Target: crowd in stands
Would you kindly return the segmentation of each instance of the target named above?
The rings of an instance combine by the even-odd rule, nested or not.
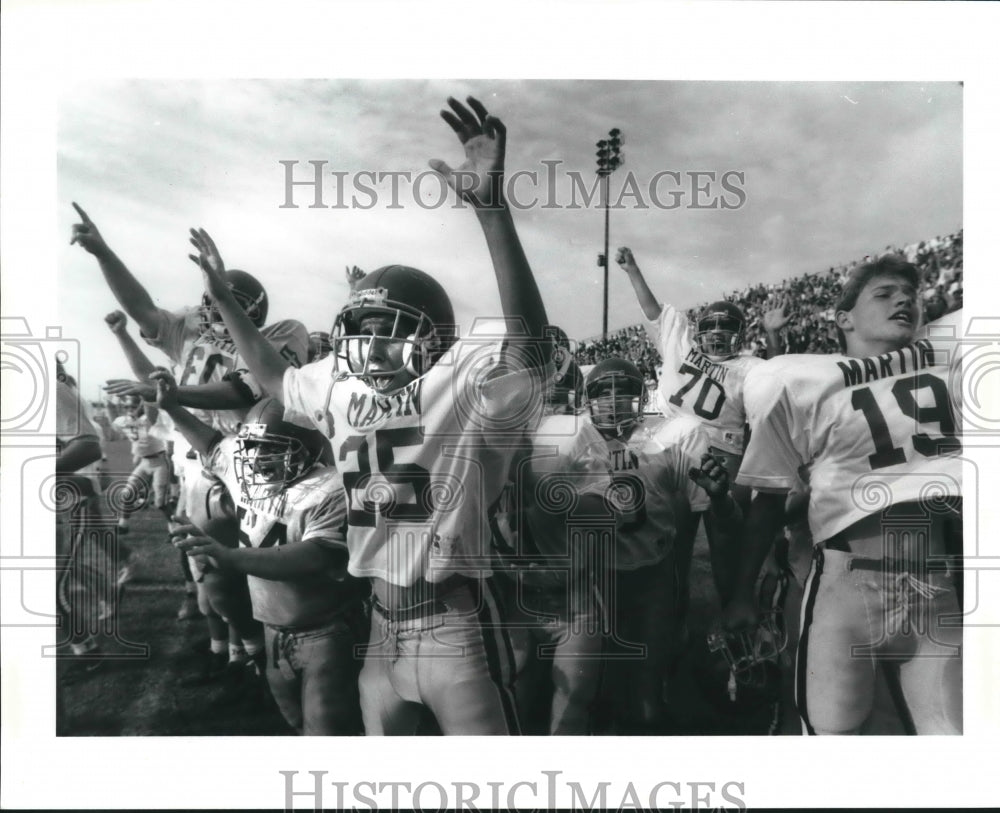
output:
[[[765,358],[766,341],[763,323],[764,313],[782,298],[788,297],[792,303],[793,318],[782,331],[783,353],[831,353],[840,351],[834,321],[834,306],[840,294],[842,283],[856,266],[871,259],[869,255],[862,259],[831,267],[825,272],[809,273],[777,283],[751,285],[742,290],[729,293],[724,298],[738,305],[746,316],[745,352]],[[898,248],[890,245],[878,254],[899,253],[921,270],[923,285],[920,295],[923,301],[926,322],[963,307],[963,230],[954,233]],[[581,341],[576,354],[577,363],[588,366],[609,356],[623,356],[636,364],[649,381],[655,381],[661,358],[641,323],[623,328],[603,338],[597,337]],[[688,309],[687,314],[693,322],[705,304]]]

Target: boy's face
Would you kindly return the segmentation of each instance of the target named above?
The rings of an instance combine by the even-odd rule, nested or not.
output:
[[[601,381],[591,392],[590,397],[591,410],[596,428],[603,430],[615,430],[622,424],[633,425],[638,418],[638,399],[632,395],[627,382],[621,380],[617,381],[613,380]]]
[[[388,393],[401,389],[417,377],[407,365],[414,347],[413,343],[408,339],[410,327],[405,320],[387,313],[377,313],[362,317],[359,324],[361,338],[350,340],[349,355],[352,369],[364,372],[364,378],[378,391]]]
[[[853,347],[861,348],[862,355],[871,355],[869,349],[873,347],[887,347],[891,349],[898,349],[912,342],[920,320],[920,306],[916,290],[904,277],[893,275],[872,277],[861,291],[853,309],[849,312],[842,311],[844,323],[851,330],[845,330],[849,350]]]

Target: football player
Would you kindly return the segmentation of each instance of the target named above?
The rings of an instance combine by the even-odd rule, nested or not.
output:
[[[746,374],[762,360],[741,353],[746,322],[741,309],[731,302],[717,301],[705,307],[694,326],[675,306],[660,303],[650,289],[629,248],[620,247],[615,259],[628,276],[647,322],[646,326],[663,360],[658,379],[659,406],[668,419],[682,414],[702,424],[703,447],[697,451],[697,459],[711,447],[712,454],[725,461],[730,481],[734,484],[743,450],[746,418],[743,406],[743,390]],[[702,512],[696,512],[676,539],[674,579],[677,583],[678,636],[685,636],[684,623],[689,601],[689,576],[693,545]],[[706,529],[717,574],[722,577],[721,563],[732,558],[729,551],[719,550],[717,536],[706,517]],[[745,510],[750,493],[735,489],[734,495]],[[769,333],[769,347],[776,347],[779,343],[777,332]],[[729,600],[730,595],[720,595],[723,605]],[[735,575],[722,579],[728,584]]]
[[[68,680],[79,677],[99,666],[103,657],[96,637],[102,601],[111,601],[115,591],[117,574],[128,558],[128,547],[107,546],[103,533],[88,532],[88,525],[95,520],[98,512],[92,478],[78,473],[101,459],[100,433],[89,418],[76,388],[68,383],[71,379],[66,373],[61,363],[57,362],[56,399],[56,553],[63,564],[57,583],[57,607],[60,623],[74,659],[72,671],[64,674]]]
[[[877,668],[885,672],[904,727],[912,733],[961,733],[962,676],[960,611],[953,580],[939,565],[961,521],[961,442],[949,385],[960,361],[955,343],[933,338],[916,339],[920,315],[918,269],[898,256],[889,255],[857,267],[846,281],[835,314],[843,353],[830,356],[786,356],[757,367],[747,380],[746,399],[752,434],[738,479],[759,492],[751,507],[738,591],[725,613],[732,628],[753,622],[752,584],[782,519],[786,493],[803,487],[798,468],[804,465],[809,487],[808,519],[814,546],[812,567],[806,583],[796,667],[796,700],[806,733],[862,733],[872,710]]]
[[[246,574],[255,616],[266,625],[265,672],[272,694],[289,724],[304,735],[349,735],[361,733],[357,680],[360,663],[354,652],[367,631],[362,604],[361,581],[346,575],[347,553],[344,535],[346,512],[337,470],[318,463],[327,442],[319,432],[286,422],[282,405],[275,398],[264,399],[251,409],[237,437],[224,437],[177,404],[175,382],[166,370],[151,374],[157,382],[159,406],[168,411],[192,446],[202,454],[207,469],[226,483],[239,515],[240,547],[230,547],[188,525],[175,529],[179,547],[194,557],[208,557],[219,567]]]
[[[729,491],[727,473],[721,461],[705,452],[701,425],[683,417],[665,421],[655,434],[642,427],[648,390],[637,366],[624,359],[611,358],[598,362],[586,376],[586,397],[593,425],[603,437],[613,487],[608,497],[618,517],[612,566],[615,574],[611,592],[606,597],[612,622],[609,661],[610,686],[615,704],[616,731],[621,734],[660,734],[664,727],[663,683],[675,618],[673,567],[673,547],[678,528],[683,527],[692,511],[707,511],[724,547],[728,549],[741,532],[741,514]]]
[[[135,510],[139,495],[152,486],[153,506],[164,512],[168,519],[174,513],[168,500],[170,472],[166,459],[164,442],[151,431],[158,420],[158,411],[153,404],[146,405],[137,395],[128,395],[123,398],[125,412],[114,419],[111,425],[130,440],[134,468],[128,479],[130,498],[122,508],[118,523],[119,532],[125,533],[129,530],[128,517]],[[107,315],[106,320],[114,333],[118,336],[124,329],[124,314],[117,312]]]
[[[179,620],[188,617],[192,609],[205,617],[210,637],[210,649],[202,666],[196,673],[181,680],[185,685],[199,685],[227,677],[230,683],[238,683],[246,671],[239,669],[263,647],[263,628],[253,619],[249,593],[244,579],[232,573],[207,572],[196,565],[192,568],[187,555],[180,553],[181,566],[185,579],[185,600],[178,614]],[[200,470],[184,475],[183,506],[170,505],[188,521],[197,522],[196,516],[205,514],[206,506],[211,503],[212,484],[206,481]],[[127,331],[127,317],[118,310],[105,317],[137,377],[146,379],[155,367]],[[144,381],[126,388],[124,399],[139,399],[138,392],[148,397],[150,382]],[[167,513],[168,531],[181,520]],[[187,448],[185,440],[170,423],[168,433],[179,435],[180,444]],[[156,411],[155,404],[144,402],[147,408]],[[128,417],[124,415],[114,419],[118,421]],[[164,413],[163,422],[171,421]],[[215,518],[204,516],[205,522]]]
[[[369,272],[353,289],[332,330],[333,352],[326,359],[297,371],[264,341],[224,285],[223,263],[205,231],[193,232],[209,295],[217,304],[248,366],[269,391],[281,392],[286,408],[310,417],[332,443],[347,502],[350,573],[373,579],[373,634],[359,682],[366,734],[413,733],[423,705],[432,712],[443,734],[506,734],[518,731],[510,644],[491,574],[489,512],[504,487],[517,442],[540,418],[542,384],[549,376],[545,310],[502,192],[506,127],[471,97],[467,106],[451,98],[442,116],[465,146],[466,160],[456,171],[440,160],[430,162],[475,213],[487,238],[508,330],[503,337],[455,339],[453,306],[441,285],[424,272],[397,264]]]
[[[74,225],[71,242],[78,244],[97,259],[106,281],[121,306],[138,325],[146,342],[164,352],[176,366],[181,405],[202,410],[199,414],[226,434],[234,434],[245,412],[264,394],[255,379],[246,370],[211,301],[203,295],[200,307],[173,313],[157,307],[146,290],[108,245],[94,223],[80,206],[73,203],[82,222]],[[257,279],[243,270],[227,271],[226,282],[236,300],[281,355],[296,367],[304,362],[308,352],[308,336],[304,326],[295,320],[283,320],[265,326],[268,310],[268,295]],[[114,394],[138,394],[147,402],[155,401],[155,388],[146,380],[154,365],[139,352],[139,359],[122,343],[138,382],[109,382],[108,391]],[[175,444],[174,467],[181,482],[178,515],[183,516],[190,490],[200,475],[200,465],[182,441]],[[243,656],[235,629],[227,631],[230,653],[239,660]],[[212,646],[218,651],[222,645],[219,621],[209,618]],[[204,614],[211,604],[204,595],[199,595],[199,607]],[[186,600],[178,615],[188,611]]]
[[[600,534],[608,535],[615,522],[604,501],[610,485],[604,441],[586,416],[578,414],[572,405],[582,405],[583,377],[569,355],[565,373],[556,372],[546,390],[545,416],[511,469],[511,480],[493,514],[494,545],[500,570],[509,583],[511,611],[509,618],[517,668],[516,690],[523,730],[527,734],[578,735],[592,734],[594,704],[599,684],[606,617],[599,585],[610,571],[607,561],[611,546]]]

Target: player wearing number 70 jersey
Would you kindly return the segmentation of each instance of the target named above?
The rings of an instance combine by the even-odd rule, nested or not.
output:
[[[810,483],[809,524],[816,548],[805,590],[796,679],[797,705],[808,733],[860,733],[871,711],[876,666],[883,667],[904,726],[914,733],[957,733],[961,731],[961,630],[954,582],[933,557],[943,557],[961,519],[961,446],[950,392],[960,363],[957,343],[929,338],[915,340],[919,317],[918,269],[893,254],[859,267],[846,283],[835,313],[845,355],[786,356],[766,362],[749,375],[745,394],[752,436],[737,480],[758,490],[748,521],[748,543],[737,597],[726,611],[732,627],[752,617],[748,593],[781,518],[785,494],[799,484],[798,468],[804,465]]]
[[[456,172],[439,160],[430,163],[475,211],[489,246],[508,332],[503,337],[454,339],[454,315],[442,285],[420,270],[400,265],[385,266],[356,281],[333,327],[331,356],[297,370],[290,367],[263,341],[222,284],[222,261],[205,231],[198,234],[206,285],[250,367],[269,391],[281,392],[286,408],[309,417],[330,438],[347,503],[349,572],[372,579],[372,637],[359,683],[366,734],[414,734],[424,705],[445,734],[505,734],[518,732],[512,685],[512,651],[492,579],[489,515],[507,480],[513,455],[541,415],[542,382],[551,373],[544,307],[502,194],[506,129],[472,97],[467,107],[452,98],[442,115],[465,147],[466,161]]]
[[[719,301],[705,308],[694,331],[685,314],[669,304],[660,304],[648,287],[630,249],[623,247],[618,250],[617,261],[629,276],[647,321],[647,329],[651,334],[663,360],[658,388],[664,415],[688,415],[703,423],[710,443],[736,458],[743,454],[745,417],[743,402],[744,381],[750,370],[763,361],[755,357],[740,355],[746,318],[734,303]],[[731,476],[735,475],[736,466],[726,464]]]

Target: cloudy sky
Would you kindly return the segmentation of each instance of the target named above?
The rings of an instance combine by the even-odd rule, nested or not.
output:
[[[595,142],[616,126],[625,132],[625,166],[613,175],[611,245],[630,245],[656,294],[683,307],[703,303],[751,282],[767,282],[827,268],[884,248],[951,232],[962,226],[962,88],[958,83],[598,81],[89,80],[69,86],[58,96],[58,227],[68,236],[75,216],[69,202],[78,201],[159,304],[171,309],[198,301],[201,275],[187,257],[187,228],[202,225],[215,237],[227,264],[256,274],[270,293],[272,318],[298,318],[311,330],[328,328],[345,295],[344,267],[354,263],[367,271],[395,261],[419,267],[442,280],[462,322],[500,311],[487,248],[472,212],[456,208],[430,175],[417,188],[400,175],[395,200],[390,176],[378,184],[358,172],[404,172],[416,179],[432,157],[459,164],[463,150],[438,113],[448,95],[478,97],[508,125],[508,172],[526,170],[514,190],[524,207],[515,218],[552,320],[580,339],[601,330],[603,211],[579,194],[570,209],[574,173],[588,190],[594,184]],[[89,381],[124,375],[127,369],[100,317],[116,306],[92,257],[67,242],[59,251],[59,316],[67,335],[81,338]],[[623,273],[611,263],[610,329],[637,322],[641,315]],[[283,161],[296,161],[295,180],[312,179],[311,161],[324,161],[323,208],[313,208],[313,189],[297,185],[288,209]],[[694,181],[705,191],[693,192],[691,172],[713,172]],[[343,172],[342,205],[333,172]],[[375,198],[353,184],[375,186]]]

